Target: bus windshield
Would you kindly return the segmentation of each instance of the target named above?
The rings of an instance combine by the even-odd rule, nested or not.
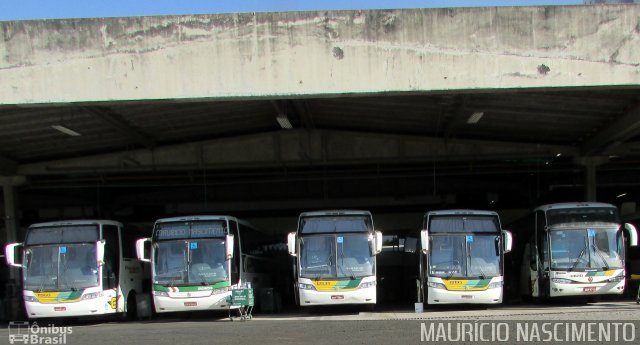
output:
[[[473,234],[475,235],[464,234],[442,235],[440,234],[431,236],[429,268],[429,275],[448,279],[451,278],[475,278],[479,277],[484,279],[501,275],[501,267],[500,256],[496,249],[500,244],[500,237],[494,234]]]
[[[228,280],[228,267],[226,259],[225,242],[224,238],[216,238],[214,239],[203,239],[160,241],[155,244],[154,267],[154,282],[158,284],[165,284],[170,286],[187,285],[206,285]]]
[[[48,245],[26,247],[25,254],[24,290],[36,291],[74,291],[98,285],[98,272],[95,243],[84,243],[80,244]]]
[[[584,229],[558,230],[550,231],[551,263],[551,269],[578,270],[585,270],[592,269],[605,270],[613,268],[622,268],[624,265],[620,251],[622,240],[622,233],[617,228],[601,229]]]
[[[374,258],[370,249],[369,236],[366,232],[365,234],[335,234],[313,235],[302,236],[300,244],[300,276],[305,278],[316,279],[333,279],[346,278],[355,279],[374,275]]]

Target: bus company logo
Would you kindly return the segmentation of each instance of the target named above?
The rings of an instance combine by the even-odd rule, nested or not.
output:
[[[10,321],[8,327],[10,344],[66,344],[68,334],[72,334],[72,327],[59,327],[51,324],[44,326],[39,326],[36,321],[32,324],[26,322]]]
[[[592,283],[593,281],[593,277],[589,276],[587,280],[588,280],[589,283]]]

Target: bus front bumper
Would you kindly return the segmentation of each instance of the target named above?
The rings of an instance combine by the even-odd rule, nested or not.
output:
[[[197,297],[175,298],[163,296],[154,296],[155,313],[180,312],[211,310],[226,310],[230,307],[228,302],[231,292],[225,292],[227,293],[216,294],[205,297]]]
[[[624,293],[624,280],[619,282],[590,283],[570,284],[565,284],[550,282],[550,297],[576,296],[605,295],[619,295]]]
[[[299,289],[300,301],[300,306],[304,307],[307,306],[330,305],[361,304],[376,304],[376,286],[348,291],[323,291]]]
[[[31,302],[25,301],[25,308],[28,318],[31,319],[42,318],[71,317],[112,314],[116,313],[116,309],[113,309],[109,298],[100,297],[95,299],[85,300],[81,300],[76,302],[54,303],[49,303]]]
[[[502,288],[493,288],[482,291],[452,291],[444,289],[429,288],[428,295],[428,304],[498,304],[502,303],[503,293]]]

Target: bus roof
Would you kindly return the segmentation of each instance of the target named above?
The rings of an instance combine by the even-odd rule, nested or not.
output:
[[[47,227],[58,226],[82,225],[91,225],[93,224],[98,225],[98,224],[111,225],[122,227],[124,225],[118,221],[108,220],[96,220],[88,219],[86,220],[69,220],[48,222],[38,223],[33,224],[28,227],[31,228]]]
[[[481,210],[456,209],[449,210],[444,210],[430,211],[425,214],[425,217],[433,216],[450,215],[477,215],[494,216],[498,216],[498,213],[493,211]]]
[[[156,223],[174,222],[181,221],[185,221],[208,220],[238,220],[234,217],[225,215],[193,215],[189,216],[173,217],[157,219]]]
[[[545,212],[551,209],[579,208],[592,208],[599,207],[597,208],[607,207],[616,208],[614,205],[606,203],[592,202],[568,202],[566,203],[559,203],[542,205],[535,208],[534,211],[543,211]]]
[[[327,216],[332,216],[353,215],[363,215],[372,216],[371,212],[364,210],[322,210],[320,211],[302,212],[299,217]]]

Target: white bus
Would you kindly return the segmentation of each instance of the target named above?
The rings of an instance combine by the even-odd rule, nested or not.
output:
[[[428,212],[425,216],[421,239],[422,254],[419,263],[420,277],[419,292],[419,302],[430,304],[502,304],[504,279],[504,254],[511,251],[512,243],[512,236],[510,232],[502,229],[497,212],[472,210],[444,210]]]
[[[34,224],[28,228],[24,243],[12,243],[5,246],[6,261],[9,265],[22,268],[23,272],[23,297],[27,315],[29,319],[99,315],[103,316],[125,312],[128,316],[136,316],[138,309],[137,296],[143,292],[142,282],[144,274],[142,263],[135,258],[133,239],[126,240],[127,233],[120,222],[106,220],[74,220]]]
[[[544,205],[536,208],[533,213],[521,223],[520,233],[530,238],[525,246],[521,268],[521,294],[526,299],[536,299],[569,296],[588,296],[610,294],[623,294],[625,285],[624,236],[617,209],[614,205],[602,203],[589,202],[585,203],[565,203]],[[637,231],[632,224],[624,224],[629,236],[629,246],[637,246]]]
[[[139,260],[151,263],[152,292],[155,312],[160,313],[206,310],[226,310],[230,307],[227,300],[231,293],[231,289],[246,286],[248,282],[254,289],[274,288],[268,271],[276,271],[281,265],[275,260],[266,257],[265,253],[273,244],[269,237],[257,230],[247,222],[230,216],[212,216],[202,215],[159,219],[155,222],[152,237],[138,240],[136,246]],[[260,302],[257,295],[256,303]]]
[[[367,211],[354,211],[338,210],[336,211],[323,211],[302,213],[299,218],[297,232],[288,234],[288,251],[294,258],[295,302],[302,307],[309,306],[341,304],[355,304],[376,305],[376,256],[382,250],[382,233],[374,230],[372,215]]]

